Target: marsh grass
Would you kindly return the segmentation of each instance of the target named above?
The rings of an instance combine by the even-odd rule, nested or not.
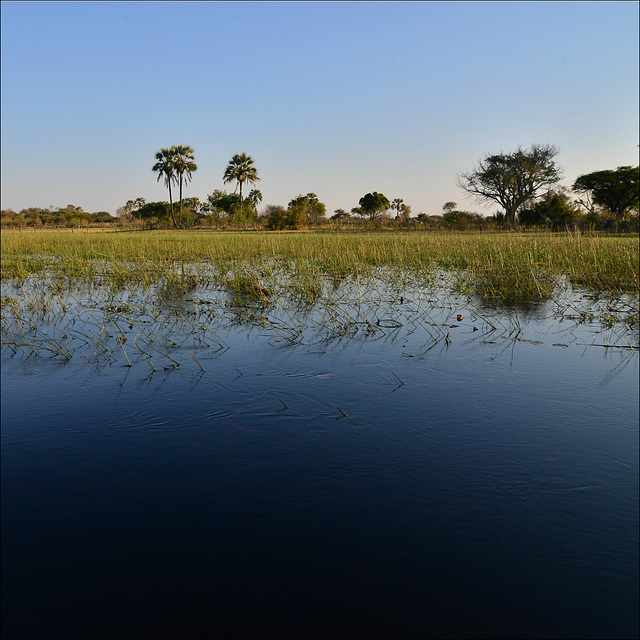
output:
[[[359,234],[198,233],[154,232],[69,234],[53,231],[26,233],[2,231],[2,347],[25,355],[48,353],[70,359],[75,353],[112,361],[120,352],[130,366],[138,359],[154,370],[180,367],[175,352],[188,341],[192,358],[204,370],[199,348],[215,352],[229,348],[215,330],[226,323],[258,328],[283,344],[298,344],[308,330],[329,339],[360,335],[369,339],[395,335],[401,329],[422,332],[431,344],[451,344],[454,311],[464,297],[476,331],[519,335],[519,313],[553,300],[555,317],[577,323],[598,323],[622,337],[627,330],[638,330],[638,238],[589,237],[578,235],[475,235],[423,233]],[[571,292],[575,286],[589,294],[583,306],[577,305]]]
[[[188,265],[207,265],[218,267],[221,273],[237,264],[264,265],[275,262],[295,264],[297,273],[304,275],[309,269],[339,281],[352,274],[368,275],[374,267],[389,266],[402,270],[429,272],[435,268],[466,271],[483,281],[504,278],[497,290],[506,290],[513,297],[523,297],[538,290],[540,295],[549,289],[548,279],[564,274],[575,284],[599,291],[638,291],[639,269],[638,239],[633,237],[600,237],[575,234],[557,235],[512,234],[376,233],[345,234],[333,233],[282,234],[265,232],[223,233],[148,232],[67,234],[56,231],[25,233],[3,231],[1,237],[2,259],[2,277],[6,279],[23,279],[29,275],[55,272],[63,278],[93,280],[104,278],[121,286],[128,284],[148,286]],[[511,274],[507,279],[500,274]]]

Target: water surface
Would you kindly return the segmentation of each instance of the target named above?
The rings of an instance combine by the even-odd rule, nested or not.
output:
[[[40,638],[348,637],[629,638],[638,636],[638,357],[635,349],[597,347],[592,327],[550,322],[548,311],[528,315],[501,319],[509,331],[474,330],[467,308],[459,324],[442,310],[430,316],[449,330],[450,341],[438,327],[405,325],[362,337],[324,339],[311,332],[291,341],[268,325],[216,327],[225,348],[198,348],[196,361],[185,347],[172,355],[183,365],[165,369],[158,355],[154,372],[141,356],[129,368],[121,354],[110,362],[2,355],[2,636]]]

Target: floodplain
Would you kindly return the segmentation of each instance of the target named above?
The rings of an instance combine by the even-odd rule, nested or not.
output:
[[[164,232],[105,233],[2,231],[2,363],[3,635],[10,637],[213,637],[398,637],[636,637],[638,632],[638,238],[571,234]]]

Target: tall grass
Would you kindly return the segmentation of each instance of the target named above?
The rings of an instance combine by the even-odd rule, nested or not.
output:
[[[119,233],[71,233],[56,231],[20,232],[2,231],[2,278],[22,279],[30,275],[47,272],[69,280],[105,281],[120,287],[130,284],[147,286],[177,274],[196,271],[205,279],[215,272],[221,277],[240,263],[262,268],[276,263],[303,277],[310,286],[314,279],[309,273],[320,274],[338,281],[349,275],[365,275],[376,267],[385,266],[427,275],[436,269],[455,270],[462,274],[461,284],[472,289],[485,298],[508,299],[549,299],[561,277],[597,293],[638,292],[640,249],[636,237],[599,237],[571,234],[566,235],[417,233],[357,234],[323,233],[286,234],[262,232],[228,233],[191,233],[166,231]]]
[[[296,345],[308,329],[326,337],[394,335],[400,328],[424,334],[434,344],[451,341],[450,329],[457,318],[470,316],[474,331],[498,331],[517,339],[522,313],[542,308],[537,302],[553,300],[545,312],[561,319],[613,331],[624,344],[637,343],[639,247],[637,238],[614,238],[573,235],[477,235],[422,233],[215,233],[157,232],[106,233],[2,232],[2,285],[0,340],[3,349],[22,354],[52,354],[69,359],[78,351],[87,359],[124,357],[128,365],[142,360],[154,371],[159,367],[178,367],[174,355],[186,339],[193,359],[203,368],[195,350],[228,348],[215,332],[228,322],[267,331],[277,340]],[[588,291],[589,296],[575,296],[571,284]]]

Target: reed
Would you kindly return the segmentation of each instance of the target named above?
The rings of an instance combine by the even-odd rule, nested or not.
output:
[[[283,344],[299,344],[309,329],[327,339],[357,336],[372,338],[395,336],[400,329],[424,332],[431,344],[450,343],[456,336],[450,329],[463,299],[477,331],[519,335],[519,314],[531,304],[553,300],[556,317],[578,323],[596,323],[623,336],[629,329],[637,332],[638,314],[639,249],[637,238],[539,234],[369,233],[190,233],[186,232],[70,233],[51,231],[25,233],[2,231],[2,347],[24,355],[49,353],[70,359],[79,350],[84,357],[112,361],[119,352],[130,366],[142,360],[154,371],[181,366],[176,355],[186,339],[192,340],[190,354],[202,371],[206,368],[193,349],[205,347],[213,352],[230,348],[217,334],[224,323],[254,327]],[[571,287],[579,287],[590,296],[584,307],[577,308]]]
[[[573,283],[600,292],[638,291],[639,273],[638,239],[634,237],[601,237],[576,234],[534,234],[362,233],[354,234],[324,233],[284,234],[264,232],[187,233],[183,232],[79,233],[71,234],[55,231],[25,233],[2,231],[2,278],[23,279],[32,274],[53,273],[65,279],[82,279],[93,282],[106,281],[116,288],[129,285],[150,286],[196,265],[209,267],[206,278],[214,279],[215,269],[222,271],[240,263],[261,266],[276,262],[294,264],[298,273],[304,275],[310,269],[339,281],[352,274],[367,275],[374,267],[391,266],[401,270],[429,273],[436,268],[467,272],[467,282],[476,282],[480,293],[504,297],[549,296],[558,277],[565,274]]]

